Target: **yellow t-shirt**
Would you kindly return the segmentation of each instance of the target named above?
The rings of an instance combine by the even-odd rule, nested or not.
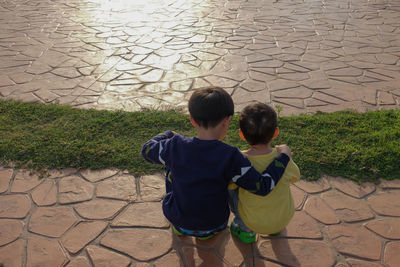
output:
[[[278,232],[285,228],[293,216],[295,208],[294,207],[294,202],[290,190],[290,183],[294,183],[300,179],[300,172],[298,167],[291,158],[283,175],[283,176],[274,189],[267,196],[261,196],[251,193],[243,188],[239,188],[239,196],[238,211],[243,221],[248,228],[257,233],[266,234],[270,234]],[[272,162],[274,158],[278,156],[278,153],[275,148],[272,153],[260,155],[249,155],[245,154],[257,171],[262,172]],[[238,186],[232,183],[229,187],[229,189],[233,189]]]

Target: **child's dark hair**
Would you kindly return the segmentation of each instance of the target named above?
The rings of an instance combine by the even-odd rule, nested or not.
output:
[[[241,111],[239,119],[240,128],[247,142],[251,145],[261,144],[265,144],[269,143],[272,139],[274,134],[277,127],[277,115],[273,108],[265,104],[261,103],[255,103],[247,106]]]
[[[231,97],[226,91],[219,87],[210,86],[208,87],[200,88],[194,91],[189,100],[189,112],[190,114],[198,125],[205,128],[211,127],[211,128],[216,126],[226,117],[233,115],[234,111],[234,106],[233,101]]]

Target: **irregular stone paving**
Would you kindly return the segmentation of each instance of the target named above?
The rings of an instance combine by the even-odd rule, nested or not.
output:
[[[296,209],[293,219],[280,236],[259,236],[257,243],[252,245],[243,244],[236,237],[232,237],[228,229],[209,240],[203,241],[188,237],[178,237],[173,234],[161,211],[161,200],[164,194],[164,183],[162,174],[135,177],[125,171],[115,170],[81,171],[70,169],[49,172],[49,177],[41,178],[25,170],[0,167],[0,262],[6,267],[34,266],[49,267],[87,267],[94,266],[121,267],[128,266],[132,267],[221,266],[333,266],[337,267],[354,266],[399,266],[400,232],[400,180],[388,181],[383,179],[379,185],[368,183],[360,185],[342,178],[326,176],[315,182],[300,181],[291,187]]]
[[[83,108],[136,110],[169,106],[185,108],[188,97],[195,88],[208,85],[222,86],[230,92],[239,111],[245,105],[255,100],[283,107],[282,115],[351,109],[360,111],[391,108],[399,108],[400,86],[400,2],[395,0],[209,0],[38,0],[32,1],[0,0],[0,98],[66,104]]]

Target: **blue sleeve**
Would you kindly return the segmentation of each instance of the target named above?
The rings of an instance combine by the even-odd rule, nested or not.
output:
[[[238,162],[235,163],[236,166],[241,166],[240,169],[234,166],[233,170],[237,169],[236,170],[236,175],[234,172],[233,176],[232,181],[239,186],[255,194],[264,196],[268,194],[272,191],[279,181],[283,175],[286,167],[289,162],[290,157],[282,153],[260,174],[251,164],[249,160],[243,156],[242,157],[238,156],[237,157]]]
[[[175,134],[171,131],[166,131],[165,133],[154,137],[145,143],[142,147],[141,153],[145,160],[152,163],[162,164],[165,165],[165,159],[162,158],[162,154],[166,154],[162,152],[164,152],[166,146],[166,142],[170,140],[174,135]]]

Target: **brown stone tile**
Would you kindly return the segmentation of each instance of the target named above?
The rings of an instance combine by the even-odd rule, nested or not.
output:
[[[285,265],[294,266],[332,266],[335,262],[335,255],[325,242],[315,240],[293,239],[282,239],[278,239],[264,240],[258,244],[258,253],[263,257]]]
[[[279,267],[283,266],[281,264],[277,264],[273,262],[269,261],[266,260],[259,257],[255,257],[254,262],[254,264],[249,266],[260,267]]]
[[[71,229],[62,237],[61,241],[63,245],[69,252],[74,254],[81,250],[85,246],[88,244],[103,232],[103,230],[107,227],[108,223],[103,221],[82,221],[75,226]]]
[[[12,177],[13,171],[13,169],[0,169],[0,193],[6,192],[8,190],[10,181]]]
[[[19,194],[17,195],[0,195],[0,218],[19,218],[21,219],[25,217],[28,213],[31,207],[31,202],[28,196],[24,194],[24,195]]]
[[[303,191],[295,186],[296,185],[291,184],[290,187],[291,193],[294,201],[294,205],[296,210],[300,210],[302,208],[303,204],[304,201],[307,196],[307,194]]]
[[[288,81],[284,79],[278,79],[267,83],[268,87],[271,91],[283,90],[284,89],[294,88],[299,86],[299,83],[294,81]]]
[[[400,253],[399,255],[400,247],[400,242],[391,242],[386,245],[386,246],[384,254],[384,263],[388,265],[390,267],[397,267],[400,261]]]
[[[51,180],[47,180],[41,184],[32,191],[31,196],[36,205],[41,206],[47,206],[55,204],[57,200],[57,190],[55,182]]]
[[[352,267],[381,267],[382,265],[378,262],[365,261],[356,259],[347,259],[346,262]],[[347,265],[343,266],[346,267],[346,266]]]
[[[353,222],[360,221],[373,218],[374,215],[366,203],[357,199],[355,199],[337,191],[329,191],[321,195],[322,200],[324,200],[331,208],[335,210],[335,214],[341,221],[348,222]]]
[[[383,192],[377,193],[368,198],[367,201],[373,210],[379,214],[383,215],[392,216],[400,216],[400,191],[396,190],[389,190]],[[390,203],[390,205],[387,204]]]
[[[118,170],[109,169],[99,170],[92,170],[88,169],[88,170],[81,171],[82,176],[88,180],[92,182],[96,182],[110,177],[118,173]]]
[[[12,243],[5,246],[0,247],[0,261],[4,266],[5,267],[19,267],[23,266],[22,264],[23,260],[25,247],[25,243],[23,239],[18,239],[18,240]]]
[[[400,188],[400,179],[392,180],[387,180],[381,179],[380,182],[382,182],[378,185],[382,188],[387,189],[396,189]]]
[[[16,240],[21,234],[24,224],[22,221],[16,220],[4,219],[0,219],[0,246],[10,243]]]
[[[91,265],[89,261],[86,257],[82,256],[79,256],[74,258],[65,266],[68,267],[91,267]]]
[[[32,214],[28,227],[29,231],[39,234],[51,237],[59,237],[71,227],[78,220],[75,216],[71,208],[66,206],[57,206],[53,207],[40,207],[35,210]]]
[[[387,239],[400,239],[400,218],[380,218],[382,219],[377,219],[369,222],[365,224],[365,227],[374,232],[382,236]]]
[[[130,265],[131,260],[127,257],[123,255],[119,254],[107,249],[97,246],[91,245],[86,248],[86,250],[90,258],[94,265],[94,266],[105,267],[126,267]]]
[[[382,242],[376,235],[361,226],[355,225],[334,225],[328,227],[328,235],[332,242],[333,246],[341,253],[346,255],[358,257],[367,259],[372,260],[379,260],[381,256]]]
[[[240,86],[248,92],[251,91],[249,92],[259,91],[264,91],[262,90],[266,89],[266,83],[261,81],[258,81],[250,79],[246,79],[246,80],[242,82]]]
[[[89,200],[93,197],[94,186],[90,183],[77,176],[73,175],[74,176],[63,177],[59,182],[59,202],[63,204],[67,204],[77,202]]]
[[[229,238],[230,232],[226,229],[218,233],[211,238],[206,240],[202,240],[194,237],[188,238],[188,240],[185,240],[187,244],[191,243],[191,242],[200,248],[211,249],[217,250],[223,242],[224,243]]]
[[[166,253],[172,247],[172,242],[171,233],[166,230],[137,228],[131,228],[127,229],[116,229],[108,230],[101,241],[101,245],[105,246],[124,253],[140,261],[147,261],[158,257]]]
[[[203,250],[199,249],[195,247],[183,247],[182,250],[183,256],[190,267],[201,266],[209,266],[222,267],[226,267],[229,266],[225,263],[211,251]]]
[[[169,253],[161,258],[157,260],[153,263],[155,267],[184,267],[184,265],[180,257],[176,251],[173,251]]]
[[[120,175],[108,179],[99,183],[96,190],[96,196],[99,197],[117,199],[129,201],[135,201],[137,198],[135,177],[128,175]]]
[[[159,227],[169,227],[169,222],[165,218],[162,211],[161,202],[145,202],[143,203],[139,203],[131,204],[112,221],[112,226],[136,226]]]
[[[353,197],[358,198],[362,198],[367,195],[375,191],[375,187],[376,186],[371,183],[364,183],[361,185],[359,185],[352,181],[341,177],[329,177],[329,181],[335,188],[344,193]]]
[[[280,236],[290,237],[303,238],[317,239],[322,238],[322,234],[320,230],[317,222],[303,211],[296,211],[292,219],[284,231],[281,232]]]
[[[68,261],[68,256],[64,253],[57,240],[51,240],[40,237],[34,236],[29,236],[27,243],[27,261],[26,266],[29,267],[41,266],[46,267],[53,267],[64,266]]]
[[[333,209],[328,206],[319,196],[309,196],[305,204],[304,210],[315,219],[319,221],[324,224],[336,224],[340,222],[340,221],[337,217]]]
[[[8,76],[4,75],[0,75],[0,87],[7,86],[15,84],[14,83]]]
[[[160,201],[163,197],[165,194],[165,180],[163,175],[161,174],[158,174],[154,175],[146,175],[139,178],[140,192],[140,196],[142,201]]]
[[[151,267],[153,266],[149,263],[145,262],[135,262],[137,263],[133,263],[132,267]]]
[[[242,242],[237,238],[232,235],[229,231],[224,231],[219,233],[220,241],[216,248],[216,252],[219,257],[223,258],[225,262],[226,262],[232,266],[240,266],[247,259],[252,258],[252,244],[246,244]]]
[[[126,206],[127,203],[123,201],[107,199],[95,199],[90,201],[77,204],[74,207],[75,211],[84,219],[109,219],[119,212],[122,208]]]
[[[313,91],[307,88],[302,86],[298,86],[298,87],[286,89],[284,89],[272,92],[272,96],[279,98],[294,98],[305,99],[310,97],[313,95]]]
[[[42,181],[37,174],[33,174],[28,170],[19,170],[16,174],[11,187],[11,192],[26,192],[39,185]]]
[[[318,193],[329,190],[331,188],[326,178],[322,178],[317,181],[307,182],[309,181],[301,180],[295,183],[295,186],[299,187],[299,188],[308,193]]]

